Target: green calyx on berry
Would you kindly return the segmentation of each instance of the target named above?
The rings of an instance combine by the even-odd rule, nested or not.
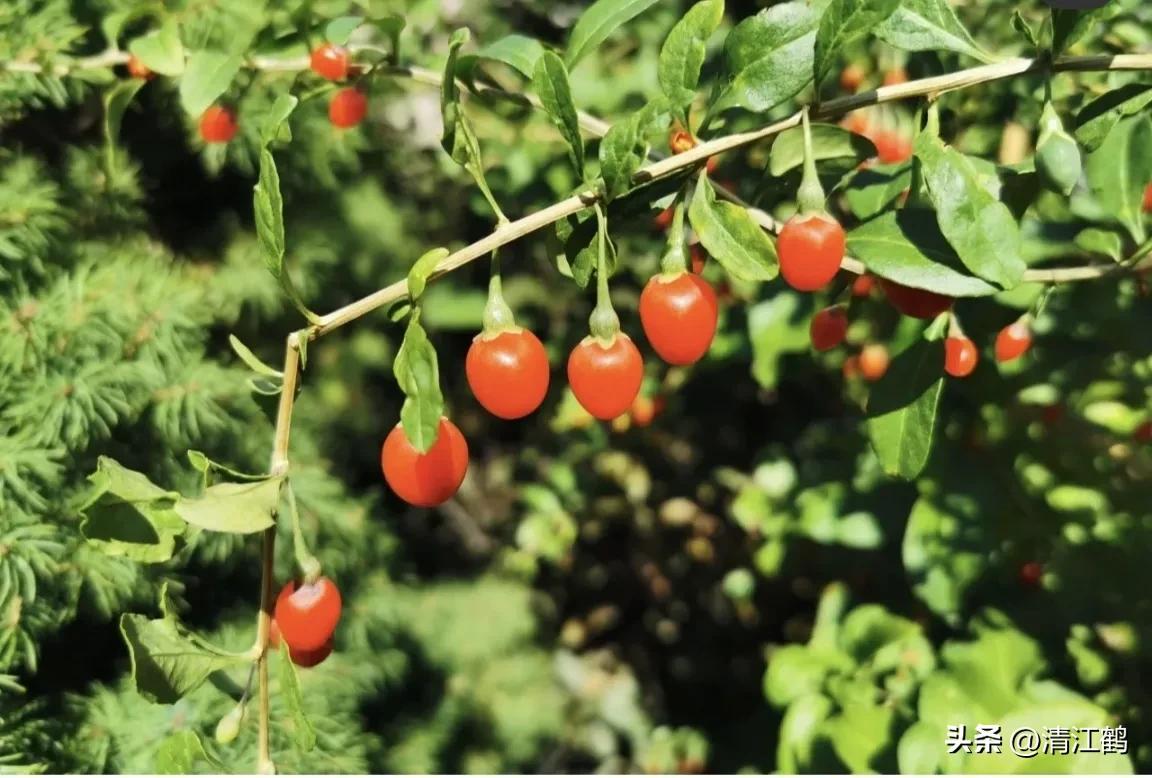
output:
[[[669,231],[669,237],[666,249],[661,261],[661,273],[672,277],[689,269],[689,258],[687,242],[685,238],[684,223],[684,199],[680,198],[674,206],[673,222]]]
[[[608,268],[607,223],[602,209],[598,204],[595,209],[598,222],[597,301],[589,320],[590,333],[593,337],[606,347],[613,343],[620,329],[620,322],[611,302],[608,283],[609,272]]]
[[[799,212],[804,215],[825,214],[825,202],[826,196],[818,176],[815,163],[808,109],[804,108],[802,115],[803,137],[804,143],[804,160],[802,180],[797,192],[797,201]]]
[[[492,268],[487,301],[483,313],[483,330],[482,335],[486,337],[493,337],[503,332],[512,330],[516,328],[514,313],[503,297],[498,250],[494,250],[492,254]]]

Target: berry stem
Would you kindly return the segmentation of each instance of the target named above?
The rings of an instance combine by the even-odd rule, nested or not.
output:
[[[801,113],[803,131],[804,155],[803,177],[797,193],[797,201],[800,213],[804,215],[824,213],[825,192],[820,182],[816,168],[812,141],[808,107],[804,107]]]
[[[619,319],[611,303],[608,281],[607,244],[607,224],[603,209],[597,203],[594,207],[598,223],[597,295],[597,301],[589,320],[591,334],[606,347],[612,344],[619,330]]]
[[[688,253],[684,225],[684,213],[687,194],[682,193],[676,202],[672,224],[669,233],[668,245],[661,261],[661,273],[668,275],[675,275],[687,271],[688,267]]]
[[[310,551],[303,535],[296,497],[289,479],[285,486],[287,494],[290,517],[292,524],[294,555],[303,575],[305,584],[313,584],[321,575],[321,566],[318,560]]]
[[[502,281],[500,268],[499,249],[492,251],[491,268],[488,297],[483,314],[483,334],[492,335],[515,327],[514,313],[503,297],[502,290]]]

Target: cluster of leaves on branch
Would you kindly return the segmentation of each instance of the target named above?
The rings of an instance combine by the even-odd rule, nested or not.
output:
[[[253,718],[270,716],[275,763],[298,770],[506,770],[544,762],[694,772],[709,764],[797,770],[995,770],[994,764],[942,755],[943,715],[959,705],[966,723],[1143,724],[1148,601],[1139,585],[1147,519],[1150,356],[1144,303],[1152,145],[1147,68],[1067,57],[1148,51],[1149,10],[1127,0],[1090,12],[997,6],[967,26],[945,0],[792,0],[740,19],[720,0],[700,0],[679,16],[644,0],[597,0],[565,30],[544,1],[513,5],[553,30],[542,39],[463,28],[426,5],[227,2],[169,8],[17,3],[0,37],[0,118],[26,130],[0,161],[2,287],[5,402],[0,660],[6,669],[34,676],[44,641],[117,619],[132,664],[127,678],[46,695],[46,711],[83,724],[68,740],[0,700],[0,741],[11,763],[120,770],[217,769],[263,749]],[[226,236],[159,233],[155,163],[131,133],[140,108],[164,113],[154,124],[206,170],[256,188],[208,226]],[[677,701],[677,690],[743,682],[761,671],[760,643],[791,641],[769,653],[758,712],[781,716],[774,754],[719,748],[727,729]],[[283,540],[265,572],[284,585],[273,624],[252,629],[260,535]],[[892,107],[884,90],[982,63],[993,71]],[[35,132],[48,104],[100,118],[57,148]],[[468,585],[434,580],[442,568],[383,528],[400,526],[472,575]],[[491,253],[488,296],[440,276]],[[224,582],[242,583],[253,599],[221,614],[203,604]],[[501,244],[486,252],[425,248],[491,230]],[[254,667],[271,665],[272,709],[256,711]],[[714,635],[739,635],[730,666],[709,667]],[[451,544],[410,529],[438,505]],[[368,335],[323,337],[384,304]],[[645,76],[607,55],[635,35]],[[423,79],[440,87],[438,122],[415,92]],[[523,220],[555,201],[569,210],[528,230]],[[1102,769],[1086,757],[1046,763],[1053,772]],[[883,559],[906,575],[878,583],[865,573]],[[1117,577],[1106,593],[1091,585],[1101,564]],[[390,298],[372,290],[405,273],[407,284]],[[1007,669],[989,681],[979,671],[994,656]],[[841,578],[868,604],[848,610]],[[552,275],[517,273],[516,261],[534,261]],[[538,626],[558,644],[550,654],[537,643]],[[568,386],[551,378],[566,352]],[[626,585],[640,607],[612,594]],[[533,612],[533,586],[549,604]],[[344,485],[321,474],[346,469]]]

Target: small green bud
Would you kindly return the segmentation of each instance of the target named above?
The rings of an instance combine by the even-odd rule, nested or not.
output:
[[[1047,102],[1040,120],[1040,131],[1035,159],[1037,173],[1042,184],[1048,189],[1062,193],[1066,196],[1070,194],[1081,177],[1082,169],[1082,161],[1079,148],[1075,140],[1065,130],[1051,103]]]
[[[215,739],[222,744],[226,744],[235,740],[239,734],[246,710],[246,704],[242,701],[235,706],[219,720],[215,730]]]

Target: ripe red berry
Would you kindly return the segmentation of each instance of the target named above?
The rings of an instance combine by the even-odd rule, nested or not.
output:
[[[324,44],[312,52],[310,60],[310,66],[313,71],[325,79],[332,81],[340,81],[345,79],[349,72],[349,55],[345,48],[329,44]]]
[[[707,262],[708,255],[700,243],[690,245],[690,257],[691,271],[698,275],[702,274]]]
[[[537,336],[527,329],[515,328],[492,335],[480,334],[475,337],[466,357],[466,375],[471,390],[478,401],[487,411],[502,419],[518,419],[533,413],[544,400],[549,386],[550,376],[547,352]]]
[[[644,395],[638,395],[630,409],[630,415],[632,423],[639,428],[647,427],[663,410],[665,402],[661,396],[651,397]]]
[[[881,162],[888,164],[895,164],[904,162],[911,158],[913,153],[913,144],[911,139],[894,130],[882,130],[877,132],[873,140],[877,150],[877,155]]]
[[[846,337],[848,321],[844,306],[837,305],[818,311],[814,316],[810,324],[810,337],[814,348],[819,351],[828,351],[840,345]]]
[[[202,114],[199,124],[199,131],[204,143],[227,143],[233,139],[238,130],[238,126],[235,114],[230,108],[220,105],[212,105]]]
[[[697,275],[685,271],[671,276],[660,274],[649,280],[640,297],[639,311],[644,331],[653,348],[662,359],[673,365],[693,364],[706,354],[715,334],[718,318],[718,306],[715,292],[709,283]]]
[[[334,645],[334,641],[330,638],[325,644],[314,650],[306,650],[289,647],[289,656],[293,664],[302,668],[311,668],[323,662],[332,653]]]
[[[130,55],[126,63],[126,69],[130,76],[134,78],[149,80],[155,76],[154,72],[143,63],[134,55]]]
[[[367,112],[368,103],[366,95],[356,87],[348,87],[339,90],[332,96],[329,106],[329,117],[332,124],[340,128],[350,128],[355,126],[363,120]]]
[[[1028,351],[1032,343],[1032,336],[1030,326],[1026,318],[1022,318],[1006,326],[998,333],[995,344],[995,355],[998,362],[1008,362],[1018,358]]]
[[[869,344],[863,348],[859,356],[859,370],[861,375],[866,381],[873,382],[878,381],[887,371],[890,361],[889,354],[887,348],[881,344]]]
[[[669,148],[673,154],[680,154],[693,148],[698,144],[692,134],[681,128],[674,128],[669,135]]]
[[[958,336],[945,339],[945,372],[954,377],[965,377],[971,374],[975,368],[978,361],[978,351],[973,341],[966,337]]]
[[[674,216],[675,210],[673,206],[669,206],[654,217],[654,226],[659,230],[667,230],[674,220]]]
[[[1143,211],[1147,213],[1152,213],[1152,182],[1145,187],[1143,198]]]
[[[1022,565],[1018,573],[1020,582],[1025,586],[1031,588],[1035,588],[1039,586],[1042,580],[1043,572],[1043,567],[1039,562],[1033,561],[1029,561]]]
[[[400,424],[396,425],[386,438],[381,451],[381,465],[387,484],[401,499],[416,507],[436,507],[451,498],[462,483],[468,468],[468,448],[466,440],[456,425],[446,418],[441,417],[436,441],[426,453],[420,453],[409,441]]]
[[[851,292],[854,297],[866,297],[870,295],[875,285],[875,278],[867,274],[862,274],[853,281]]]
[[[903,67],[896,67],[886,72],[883,79],[883,85],[889,86],[906,83],[908,80],[908,75],[906,71]]]
[[[306,583],[299,585],[290,581],[283,587],[276,600],[274,611],[274,617],[282,638],[290,648],[303,651],[314,651],[324,646],[331,638],[340,619],[342,602],[339,590],[328,577],[321,577],[311,584]]]
[[[953,302],[953,298],[926,290],[905,286],[881,277],[880,282],[890,303],[904,315],[924,319],[934,318],[950,308]]]
[[[778,246],[780,270],[786,282],[796,289],[802,291],[815,291],[827,285],[835,276],[838,271],[845,252],[845,234],[840,224],[830,216],[823,214],[798,215],[789,219],[781,230],[778,239]]]
[[[567,366],[567,373],[572,391],[581,406],[597,419],[610,420],[628,411],[640,390],[643,378],[643,360],[632,340],[625,334],[619,332],[607,347],[594,337],[586,337],[571,351]]]
[[[843,91],[850,93],[854,93],[858,91],[863,84],[866,74],[864,68],[855,62],[845,67],[841,73],[840,78],[840,86]]]

